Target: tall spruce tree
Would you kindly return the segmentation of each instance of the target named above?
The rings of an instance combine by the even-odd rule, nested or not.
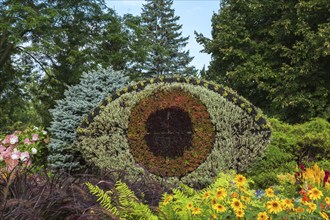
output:
[[[143,5],[141,17],[142,19],[142,25],[145,30],[144,38],[148,43],[148,55],[143,67],[144,73],[148,75],[182,74],[187,75],[191,75],[197,72],[194,67],[188,65],[192,60],[194,58],[189,56],[189,51],[184,51],[183,48],[187,45],[189,37],[182,37],[181,27],[183,26],[177,23],[179,16],[175,16],[174,11],[171,7],[173,3],[173,0],[146,0],[146,4]]]

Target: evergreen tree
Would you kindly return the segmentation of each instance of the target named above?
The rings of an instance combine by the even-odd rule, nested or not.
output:
[[[76,129],[81,122],[82,118],[85,116],[102,100],[112,91],[117,88],[120,88],[127,84],[127,78],[121,72],[115,71],[110,68],[106,69],[99,69],[96,71],[90,73],[86,73],[82,75],[80,83],[74,86],[68,87],[64,94],[65,98],[57,101],[55,108],[50,110],[53,119],[49,129],[52,135],[52,138],[49,147],[50,154],[49,159],[49,163],[52,168],[70,170],[75,170],[81,168],[81,161],[80,154],[74,150],[73,144],[76,139]]]
[[[171,8],[174,0],[146,0],[147,3],[143,5],[141,17],[142,19],[142,25],[144,28],[145,34],[144,38],[148,41],[148,55],[143,67],[145,73],[148,75],[180,74],[191,75],[196,73],[195,67],[189,67],[188,65],[192,60],[194,58],[189,56],[189,51],[183,51],[183,49],[187,44],[188,37],[182,37],[182,32],[179,32],[183,25],[176,24],[180,17],[174,15],[174,9]]]
[[[231,0],[222,1],[221,10],[212,16],[212,39],[208,39],[197,33],[197,40],[204,45],[205,51],[213,55],[207,74],[207,78],[232,87],[242,95],[250,100],[257,106],[261,108],[269,115],[275,116],[292,123],[301,122],[317,116],[326,118],[330,120],[330,30],[330,1],[320,0],[304,1],[288,0],[247,0],[243,1]]]

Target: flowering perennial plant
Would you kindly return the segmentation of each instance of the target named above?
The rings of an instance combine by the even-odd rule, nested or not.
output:
[[[41,142],[42,140],[45,141],[47,133],[46,131],[41,131],[36,127],[34,128],[29,128],[23,131],[15,131],[14,133],[4,136],[0,141],[0,171],[7,173],[10,173],[20,164],[24,166],[28,166],[31,165],[31,157],[37,158],[38,155],[41,155],[41,150],[42,152],[44,146]]]
[[[249,186],[252,182],[239,174],[232,173],[220,174],[215,183],[203,190],[196,191],[184,185],[180,190],[175,189],[172,194],[163,196],[163,201],[160,205],[160,211],[174,219],[256,219],[260,220],[273,219],[329,219],[330,209],[330,190],[328,181],[323,184],[324,172],[316,165],[312,168],[307,168],[302,174],[302,179],[303,185],[294,185],[300,189],[299,193],[284,196],[284,190],[285,186],[276,186],[263,190],[252,190]]]

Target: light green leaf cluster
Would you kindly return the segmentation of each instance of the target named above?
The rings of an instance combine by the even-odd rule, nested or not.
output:
[[[112,192],[105,192],[97,186],[95,186],[89,182],[87,182],[86,185],[91,193],[99,198],[96,200],[99,202],[101,206],[107,209],[113,214],[116,216],[120,215],[119,214],[117,207],[112,205],[112,203],[110,195],[108,195]]]
[[[139,201],[131,189],[128,188],[128,186],[120,181],[118,181],[115,186],[115,189],[112,191],[105,192],[97,186],[95,186],[90,183],[85,183],[89,189],[91,193],[98,197],[97,201],[101,204],[100,205],[108,210],[114,215],[120,219],[129,219],[136,220],[134,219],[147,220],[155,220],[159,219],[151,211],[148,206]]]

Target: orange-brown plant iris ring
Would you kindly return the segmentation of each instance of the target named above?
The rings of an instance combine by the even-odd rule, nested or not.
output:
[[[214,144],[215,135],[214,132],[214,127],[210,119],[210,116],[205,106],[201,101],[190,94],[180,89],[172,89],[157,92],[153,95],[142,100],[132,109],[128,129],[128,138],[131,152],[134,158],[136,163],[143,167],[151,173],[163,177],[181,177],[194,170],[204,162],[211,151]]]

